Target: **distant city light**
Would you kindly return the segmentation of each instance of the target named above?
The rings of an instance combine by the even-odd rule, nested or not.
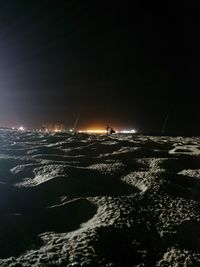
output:
[[[22,126],[21,125],[18,129],[18,130],[23,131],[26,129]]]
[[[119,131],[119,133],[123,133],[127,134],[132,133],[136,133],[136,130],[132,129],[133,130],[125,130]]]
[[[42,132],[48,132],[52,133],[50,132],[54,133],[53,132],[57,133],[62,132],[65,130],[64,127],[65,126],[61,123],[46,123],[42,125],[40,129]]]
[[[77,132],[82,133],[107,133],[107,131],[106,130],[96,129],[93,129],[89,130],[80,130]]]
[[[90,129],[88,130],[80,130],[77,132],[82,133],[93,133],[102,134],[107,133],[107,130],[97,129]],[[127,130],[115,131],[115,133],[129,134],[133,134],[136,133],[136,130],[132,129],[131,130]],[[108,132],[109,134],[109,131]]]

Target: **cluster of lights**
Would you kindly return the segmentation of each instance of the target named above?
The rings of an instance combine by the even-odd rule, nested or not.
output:
[[[132,129],[133,130],[125,130],[119,131],[119,133],[130,134],[128,133],[132,134],[130,133],[136,133],[136,130]]]
[[[62,130],[55,128],[57,129],[50,129],[46,128],[45,131],[46,132],[53,132],[58,133],[62,132]],[[38,130],[41,131],[43,130]]]
[[[80,130],[77,132],[82,133],[95,133],[100,134],[107,133],[107,132],[106,130],[96,129],[92,129],[88,130]],[[128,134],[132,134],[136,133],[136,130],[132,129],[130,130],[126,130],[116,131],[116,133]]]
[[[12,127],[12,130],[25,131],[25,128],[22,126],[18,127],[19,128],[15,127]]]
[[[94,134],[92,133],[101,134],[105,134],[109,132],[109,131],[101,129],[89,129],[87,130],[79,130],[78,133],[83,133]],[[125,130],[115,131],[115,133],[130,134],[135,134],[136,132],[136,130],[132,129],[130,130]],[[21,126],[17,128],[16,127],[12,127],[13,130],[23,131],[27,130],[22,126]],[[51,130],[51,132],[61,132],[61,130],[56,128],[57,129]],[[74,129],[72,128],[68,131],[73,132],[74,132]],[[50,130],[46,128],[45,131],[48,132],[50,131]]]

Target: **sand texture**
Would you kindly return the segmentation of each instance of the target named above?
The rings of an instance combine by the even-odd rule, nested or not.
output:
[[[0,129],[0,266],[7,267],[33,266],[50,267],[57,266],[76,267],[80,266],[135,267],[155,266],[159,267],[200,266],[200,138],[166,137],[158,137],[134,135],[85,135],[55,134],[13,131]]]

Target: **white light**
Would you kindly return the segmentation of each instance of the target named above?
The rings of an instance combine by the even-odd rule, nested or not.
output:
[[[119,132],[122,133],[128,134],[131,133],[135,133],[137,132],[133,129],[131,130],[123,130]]]
[[[100,134],[107,133],[107,132],[106,130],[96,129],[91,129],[87,130],[80,130],[77,132],[82,133],[95,133],[99,134],[98,133]],[[133,129],[129,130],[125,129],[127,130],[115,131],[115,133],[131,134],[135,134],[136,132],[137,131]],[[108,132],[109,133],[109,130]]]
[[[23,126],[22,126],[18,128],[20,131],[24,131],[25,130]]]

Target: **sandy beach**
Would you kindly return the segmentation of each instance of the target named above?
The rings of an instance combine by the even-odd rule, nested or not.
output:
[[[23,132],[1,129],[0,136],[0,266],[92,266],[123,266],[127,267],[140,266],[200,266],[200,144],[200,138],[168,137],[159,137],[136,135],[95,135],[81,134],[73,135],[62,133]]]

